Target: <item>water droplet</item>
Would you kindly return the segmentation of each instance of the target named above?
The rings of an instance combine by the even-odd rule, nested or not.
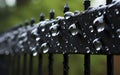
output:
[[[72,35],[74,36],[78,34],[78,30],[75,24],[71,24],[73,25],[70,25],[68,29],[69,29]]]
[[[32,51],[35,51],[36,49],[36,47],[29,46],[31,47],[28,48]]]
[[[109,49],[106,45],[105,49],[108,51],[109,51]]]
[[[98,15],[101,15],[101,12],[98,12]]]
[[[57,20],[61,20],[65,18],[61,16],[57,16],[56,18]]]
[[[117,29],[116,32],[118,36],[119,39],[120,37],[120,29]]]
[[[75,53],[79,52],[77,51],[79,50],[75,50]]]
[[[61,49],[62,49],[61,45],[60,48]]]
[[[40,37],[38,37],[37,36],[36,41],[39,41],[40,39]]]
[[[57,43],[57,46],[60,46],[60,43]]]
[[[90,53],[90,48],[88,47],[86,47],[87,53]]]
[[[67,45],[64,47],[69,47]]]
[[[96,18],[93,22],[93,23],[95,26],[97,31],[100,32],[104,31],[105,27],[104,16],[103,15],[101,16]]]
[[[66,23],[64,20],[63,22],[64,26]]]
[[[44,32],[45,30],[45,28],[42,28],[41,31]]]
[[[33,56],[37,56],[37,54],[39,53],[35,52],[34,51]]]
[[[87,37],[86,33],[83,33],[83,37],[86,38]]]
[[[76,10],[74,13],[74,15],[79,15],[80,13],[80,11]]]
[[[68,43],[68,41],[65,42]]]
[[[27,36],[27,32],[25,32],[21,34],[17,37],[22,40],[23,39]]]
[[[91,33],[94,32],[93,26],[89,26],[90,31]]]
[[[98,38],[94,40],[93,43],[94,46],[97,51],[101,50],[102,46],[101,40],[100,42]]]
[[[115,47],[115,45],[112,46]]]
[[[72,48],[75,50],[78,48],[74,47]]]
[[[72,46],[73,46],[73,44],[69,44]]]
[[[5,53],[5,55],[9,55],[10,53],[10,52],[6,50]]]
[[[64,15],[65,19],[68,19],[72,16],[74,16],[74,13],[72,12],[68,12],[70,11],[66,12],[65,13]]]
[[[31,33],[36,33],[37,32],[37,28],[36,28],[32,30]]]
[[[50,29],[52,36],[57,36],[59,33],[58,26],[60,25],[56,24],[54,26],[53,24],[50,28]]]
[[[49,49],[49,47],[47,43],[43,43],[41,46],[41,48],[43,51],[43,53],[47,53]]]
[[[119,14],[119,10],[117,9],[115,9],[115,13],[118,15]]]
[[[48,37],[51,37],[50,33],[49,35],[48,33]]]
[[[87,50],[87,53],[90,53],[90,50]]]

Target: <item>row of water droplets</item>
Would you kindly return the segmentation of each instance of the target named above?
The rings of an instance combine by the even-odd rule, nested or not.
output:
[[[102,16],[96,18],[93,22],[93,25],[95,25],[98,32],[100,32],[104,31],[105,28],[104,15],[100,15]],[[67,11],[66,13],[65,11],[64,17],[59,16],[55,19],[59,20],[64,19],[68,19],[72,17],[72,16],[79,15],[79,11],[77,11],[74,13],[73,13],[69,11]],[[60,33],[58,29],[59,25],[60,24],[52,24],[52,26],[48,29],[50,30],[52,34],[50,36],[56,37],[55,36],[59,35],[59,33]],[[75,23],[74,23],[72,24],[68,27],[68,28],[72,35],[74,36],[78,34],[78,28],[77,28]],[[98,51],[102,48],[102,44],[100,40],[98,38],[94,40],[93,39],[93,43],[94,45],[96,50]],[[48,42],[47,44],[46,42],[41,45],[41,49],[43,49],[43,53],[47,53],[49,50]],[[51,23],[54,21],[44,20],[46,21],[41,20],[40,24],[41,28],[43,25],[43,29],[41,29],[42,32],[46,31],[45,30],[44,26],[48,23],[52,22]],[[37,28],[34,28],[31,33],[32,33],[37,36],[35,40],[38,41],[41,39],[38,35],[40,34],[36,33],[37,32]],[[27,35],[27,33],[25,32],[20,35],[22,37],[26,37]],[[19,41],[19,44],[22,44],[22,42],[27,41],[27,38],[25,38],[21,41]],[[119,29],[115,32],[117,32],[119,39],[120,37],[120,29]],[[115,9],[115,13],[118,15],[119,14],[119,10],[117,9]],[[94,31],[92,26],[88,27],[91,28],[91,32],[93,32]],[[91,52],[88,50],[87,53]],[[44,18],[42,14],[42,18],[40,19]],[[90,48],[88,47],[85,48],[88,49]],[[57,44],[58,46],[61,44]],[[36,51],[35,54],[33,55],[36,55]],[[33,21],[34,20],[30,21],[33,22]],[[33,48],[34,50],[36,49],[34,48]]]
[[[105,17],[106,11],[104,11],[103,16],[100,11],[99,13],[98,11],[98,15],[100,15],[102,15],[98,17],[94,19],[93,24],[93,26],[89,26],[90,32],[93,33],[94,31],[94,27],[96,29],[98,33],[103,32],[105,29],[106,25],[107,25],[105,21]],[[102,43],[99,38],[95,38],[97,39],[94,39],[92,43],[93,43],[94,46],[97,51],[101,50],[103,46]],[[120,37],[120,29],[117,29],[116,32],[118,36],[119,39]],[[119,10],[118,9],[114,9],[116,10],[114,11],[116,15],[119,15]],[[107,47],[105,47],[108,52],[109,48],[106,46]],[[112,26],[112,29],[114,29],[114,26]],[[89,50],[86,52],[89,53]]]

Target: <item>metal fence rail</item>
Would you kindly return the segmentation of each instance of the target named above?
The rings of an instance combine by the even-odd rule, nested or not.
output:
[[[39,55],[38,62],[39,67],[38,68],[38,75],[43,75],[42,71],[43,61],[42,63],[43,58],[42,54],[49,54],[48,57],[48,63],[49,61],[48,68],[48,73],[49,75],[53,75],[53,68],[54,58],[53,60],[54,54],[63,54],[63,75],[69,75],[69,54],[84,54],[84,75],[90,75],[90,55],[93,54],[107,55],[107,75],[114,75],[114,71],[113,64],[114,63],[113,58],[114,55],[119,55],[120,53],[120,26],[120,13],[119,15],[120,9],[120,2],[116,1],[112,2],[111,0],[107,0],[107,2],[106,6],[100,6],[96,8],[92,8],[88,6],[90,6],[90,2],[89,0],[85,0],[85,11],[83,12],[74,12],[74,13],[69,11],[70,8],[69,8],[68,4],[66,4],[63,12],[64,12],[64,17],[59,16],[55,20],[54,13],[55,15],[54,10],[50,10],[50,20],[44,20],[44,16],[42,13],[40,16],[40,22],[36,24],[33,18],[30,23],[30,26],[28,22],[25,23],[25,26],[21,26],[21,25],[10,30],[0,35],[0,53],[2,58],[8,56],[10,57],[5,58],[6,61],[10,61],[10,63],[6,63],[8,67],[7,72],[8,74],[4,74],[5,73],[4,71],[3,75],[27,75],[26,69],[28,62],[29,64],[29,75],[33,75],[33,56],[37,55],[38,54]],[[23,70],[22,74],[20,74],[21,60],[19,60],[23,54]],[[27,56],[29,53],[29,62]]]

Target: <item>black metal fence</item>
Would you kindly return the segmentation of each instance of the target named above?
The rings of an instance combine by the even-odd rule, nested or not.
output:
[[[48,54],[48,75],[53,75],[53,60],[54,54],[63,54],[63,75],[69,75],[69,54],[84,54],[84,75],[90,75],[90,55],[96,55],[94,54],[102,55],[106,55],[107,59],[107,75],[114,75],[114,69],[113,62],[114,64],[113,57],[115,55],[119,55],[120,53],[120,25],[119,27],[120,21],[120,13],[119,15],[120,9],[120,3],[119,1],[115,1],[107,0],[107,2],[106,6],[100,6],[96,8],[88,7],[90,6],[90,2],[89,0],[85,0],[84,4],[85,8],[85,12],[81,12],[75,11],[74,13],[69,11],[70,8],[69,8],[68,4],[66,4],[63,12],[64,12],[64,17],[59,16],[55,20],[54,15],[54,10],[50,10],[50,20],[44,20],[44,14],[40,14],[40,22],[36,24],[33,18],[30,23],[30,26],[28,22],[25,23],[25,26],[20,25],[10,30],[5,32],[0,35],[0,55],[1,53],[0,60],[0,75],[33,75],[33,56],[39,55],[38,56],[38,71],[37,75],[43,75],[42,71],[43,67],[43,54]],[[20,70],[22,65],[22,71]],[[22,61],[21,60],[21,56],[22,58],[23,56]],[[28,58],[28,54],[29,56],[29,61]],[[26,70],[29,69],[29,71]]]

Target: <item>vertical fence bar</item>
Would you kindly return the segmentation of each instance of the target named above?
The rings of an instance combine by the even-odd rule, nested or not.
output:
[[[85,54],[84,57],[84,75],[90,75],[90,54]],[[84,3],[84,10],[86,10],[90,5],[90,0],[85,0]]]
[[[33,75],[33,53],[30,53],[29,66],[29,75]]]
[[[43,57],[41,53],[40,53],[38,57],[38,61],[39,59],[38,64],[38,75],[42,75],[42,67],[43,63],[42,65],[43,61]],[[45,17],[43,13],[41,13],[40,16],[40,21],[44,21],[44,17]]]
[[[90,5],[90,0],[85,0],[84,3],[84,10],[88,9],[88,8]]]
[[[107,75],[114,75],[114,55],[110,55],[112,54],[108,55],[107,56]],[[106,5],[111,3],[113,1],[111,0],[106,0]]]
[[[38,75],[42,75],[42,61],[43,59],[42,54],[39,54],[38,61],[39,59],[38,64]]]
[[[9,53],[8,57],[9,55],[9,67],[8,71],[9,69],[8,75],[12,74],[11,73],[11,69],[12,61],[12,57]]]
[[[53,75],[53,54],[49,54],[48,58],[49,60],[48,68],[49,70],[48,75]]]
[[[29,75],[33,75],[33,54],[32,50],[31,50],[29,62]],[[31,18],[30,25],[33,26],[35,22],[35,19],[33,18]]]
[[[24,53],[23,58],[23,70],[22,68],[23,72],[23,75],[27,75],[27,71],[26,73],[27,69],[27,53]]]
[[[15,73],[16,67],[15,69],[16,65],[16,55],[13,55],[12,58],[12,75],[15,75]]]
[[[69,75],[69,68],[68,63],[69,65],[69,59],[68,54],[64,54],[63,57],[64,57],[63,62],[63,69],[64,67],[63,71],[63,75]]]
[[[107,55],[107,75],[114,75],[114,65],[113,67],[114,63],[114,59],[113,55]]]
[[[113,0],[106,0],[106,4],[110,4],[112,1]]]
[[[17,67],[16,75],[20,75],[20,66],[21,62],[20,64],[21,60],[21,55],[19,53],[17,56],[17,65],[16,69]]]
[[[90,75],[90,55],[89,54],[85,54],[84,57],[84,75]]]
[[[53,54],[51,52],[48,57],[49,61],[48,68],[48,75],[53,75]],[[54,10],[50,10],[50,20],[54,19],[55,15]]]
[[[66,52],[64,55],[63,53],[63,75],[69,75],[69,56]],[[63,13],[65,13],[69,11],[70,11],[69,5],[66,3],[64,7]]]

